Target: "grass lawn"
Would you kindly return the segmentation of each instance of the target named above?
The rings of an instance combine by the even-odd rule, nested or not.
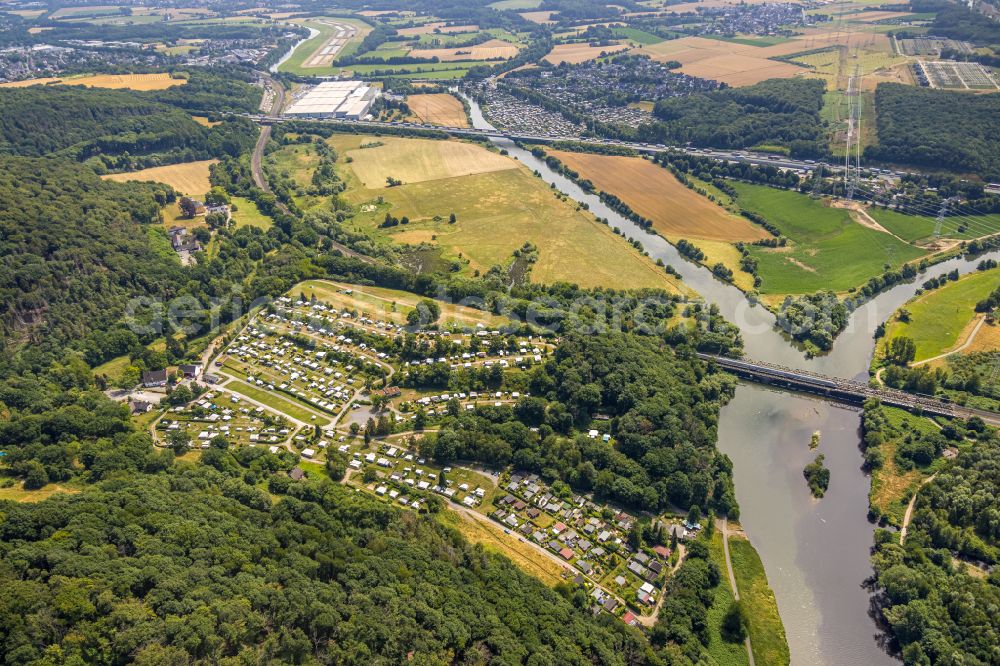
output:
[[[79,489],[60,484],[48,484],[40,489],[32,490],[25,490],[23,487],[23,482],[19,481],[10,487],[0,488],[0,500],[6,500],[23,503],[28,502],[38,502],[49,498],[58,493],[74,493],[79,492]]]
[[[219,161],[212,159],[154,167],[138,171],[103,175],[103,179],[120,182],[135,181],[155,181],[169,185],[182,194],[200,198],[204,196],[212,187],[209,181],[210,167]]]
[[[330,424],[330,419],[280,396],[276,392],[256,387],[239,380],[232,380],[225,385],[227,389],[245,396],[263,404],[280,413],[285,414],[298,420],[323,426]]]
[[[759,291],[763,294],[805,294],[827,289],[843,293],[885,272],[887,265],[896,268],[907,262],[923,256],[924,252],[887,234],[863,226],[853,221],[847,210],[828,207],[824,202],[799,193],[733,181],[732,185],[738,193],[738,204],[744,208],[759,213],[778,228],[791,241],[786,248],[751,247],[750,251],[759,261],[759,273],[764,281]]]
[[[895,317],[887,327],[885,340],[889,341],[898,336],[907,336],[913,339],[916,345],[915,361],[919,361],[936,356],[956,346],[975,315],[975,304],[985,298],[1000,285],[1000,268],[987,271],[978,271],[965,276],[940,288],[926,292],[908,302],[904,308],[910,312],[910,322],[903,322]]]
[[[587,287],[603,286],[621,288],[659,287],[676,293],[687,289],[572,201],[564,199],[515,161],[478,146],[463,145],[461,149],[445,148],[440,141],[385,137],[336,135],[329,140],[341,157],[337,169],[349,187],[343,195],[358,211],[352,223],[381,241],[415,245],[423,242],[440,249],[448,259],[460,262],[463,272],[486,271],[493,266],[508,267],[513,253],[528,240],[538,248],[538,259],[528,275],[533,282],[569,281]],[[407,217],[410,223],[386,229],[380,227],[387,213],[398,218]],[[302,154],[276,160],[278,164],[303,165],[309,157]],[[384,187],[387,175],[404,181],[402,186]],[[385,146],[358,150],[359,144],[380,140]],[[293,173],[298,183],[309,176],[305,167],[302,174]],[[456,214],[456,224],[449,224],[450,213]]]
[[[870,207],[869,214],[880,224],[901,238],[911,242],[932,238],[936,224],[935,217],[909,215],[877,207]],[[946,217],[942,223],[941,236],[945,238],[958,239],[971,239],[1000,232],[1000,214],[992,214],[969,218]]]
[[[764,568],[757,552],[749,541],[743,538],[731,536],[729,542],[730,556],[742,602],[746,608],[750,624],[749,630],[755,663],[774,665],[790,663],[790,655],[783,625],[773,592],[769,586]]]
[[[391,65],[381,64],[361,64],[343,68],[342,72],[350,71],[359,76],[372,75],[380,75],[385,72],[391,72],[395,78],[411,78],[448,79],[464,77],[468,70],[476,66],[494,64],[489,62],[481,61],[429,62]]]
[[[323,46],[333,33],[334,29],[331,25],[317,21],[299,20],[293,20],[291,23],[319,31],[317,35],[299,45],[290,57],[279,67],[279,71],[308,76],[328,75],[340,68],[330,65],[322,67],[304,67],[304,63],[313,56],[316,50]],[[371,30],[371,26],[362,20],[337,17],[336,22],[354,25],[358,30],[355,36],[337,55],[341,57],[352,54],[364,36]]]
[[[749,658],[743,643],[733,643],[723,640],[721,636],[721,628],[724,617],[728,611],[734,599],[730,586],[726,566],[721,533],[716,530],[709,543],[709,548],[711,559],[718,566],[720,573],[720,581],[715,590],[715,598],[712,605],[708,610],[707,622],[710,640],[707,650],[719,666],[735,666],[749,664]]]
[[[621,38],[640,45],[645,45],[656,44],[664,41],[664,38],[652,33],[639,29],[628,27],[619,27],[613,29],[614,36]]]
[[[265,230],[271,227],[273,220],[261,212],[254,201],[241,197],[232,197],[231,201],[238,209],[231,214],[236,228],[247,226],[254,226]]]
[[[539,552],[526,543],[520,542],[512,535],[505,534],[499,525],[488,524],[470,519],[464,519],[454,511],[446,510],[434,515],[439,522],[460,532],[469,542],[482,545],[485,550],[505,556],[527,573],[537,578],[547,585],[553,587],[563,580],[562,575],[563,567],[553,560]]]
[[[405,323],[407,315],[424,297],[405,291],[376,287],[339,283],[328,280],[308,280],[298,284],[287,293],[290,297],[297,298],[303,293],[308,299],[315,295],[317,299],[340,309],[355,309],[361,313],[366,313],[380,319],[400,324]],[[487,312],[464,306],[440,303],[442,312],[440,322],[471,326],[481,323],[489,327],[498,327],[510,322],[506,319]],[[349,289],[351,294],[344,293]]]

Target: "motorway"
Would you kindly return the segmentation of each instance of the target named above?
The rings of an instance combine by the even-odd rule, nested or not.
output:
[[[563,141],[627,148],[637,152],[653,154],[669,150],[679,151],[695,156],[730,162],[773,166],[778,168],[809,172],[823,165],[829,173],[843,170],[841,166],[820,163],[810,160],[798,160],[786,157],[746,151],[735,151],[704,149],[682,146],[669,146],[662,144],[634,143],[609,139],[545,134],[514,133],[505,131],[450,127],[408,122],[387,122],[368,120],[352,120],[327,118],[284,117],[273,113],[269,115],[255,115],[250,118],[264,127],[279,123],[300,121],[343,125],[375,129],[427,130],[444,132],[452,135],[491,138],[500,138],[535,143],[549,143]]]
[[[264,150],[271,134],[271,123],[261,122],[261,131],[251,157],[251,170],[253,179],[258,188],[270,194],[271,189],[263,173],[262,164]],[[258,72],[266,86],[272,90],[273,94],[269,116],[252,116],[256,119],[260,118],[277,117],[284,105],[285,90],[282,84],[264,72]],[[370,263],[371,259],[336,241],[331,241],[333,248],[338,250],[346,256],[357,258]],[[291,212],[283,202],[277,201],[276,205],[281,212],[287,215]]]
[[[953,418],[968,418],[977,416],[989,423],[1000,425],[1000,415],[982,410],[962,406],[935,398],[884,387],[873,387],[867,383],[826,376],[814,373],[786,368],[771,364],[745,359],[735,359],[698,352],[699,359],[715,363],[722,368],[748,380],[775,385],[816,394],[836,401],[858,404],[869,398],[877,398],[884,404],[908,410]]]

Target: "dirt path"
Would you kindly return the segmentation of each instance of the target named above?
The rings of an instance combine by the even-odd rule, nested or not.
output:
[[[852,219],[864,227],[889,235],[906,244],[910,243],[896,235],[883,226],[869,214],[866,208],[861,204],[857,202],[838,202],[831,203],[831,207],[840,208],[844,208],[850,211]]]
[[[923,480],[919,487],[914,492],[905,512],[900,532],[900,538],[899,543],[903,546],[907,533],[909,524],[911,520],[916,501],[920,488],[934,480],[938,474],[936,472],[929,477]]]
[[[723,538],[724,554],[727,571],[730,584],[734,597],[737,602],[740,600],[740,596],[731,562],[729,547],[729,541],[730,531],[728,527],[728,518],[724,517],[721,521],[721,525],[717,520],[717,527],[721,528]],[[755,663],[749,634],[745,639],[744,644],[747,651],[750,666],[755,666]]]
[[[980,316],[975,326],[966,339],[961,345],[952,350],[927,359],[911,363],[911,367],[915,367],[935,361],[960,352],[967,348],[973,343],[975,338],[985,321],[985,316]]]

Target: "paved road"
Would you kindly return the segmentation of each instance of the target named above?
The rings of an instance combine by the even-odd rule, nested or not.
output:
[[[972,344],[985,321],[985,316],[980,316],[976,325],[962,345],[952,350],[933,357],[912,363],[910,367],[914,367],[929,363],[934,361],[960,352],[966,349]]]
[[[251,169],[253,179],[258,188],[271,194],[271,189],[263,173],[262,164],[264,151],[271,134],[271,126],[267,124],[261,124],[261,131],[253,152],[251,156]],[[266,74],[260,73],[265,83],[274,93],[270,114],[272,116],[279,114],[284,104],[285,91],[283,85]],[[336,241],[332,241],[332,247],[347,256],[371,263],[371,259]],[[278,201],[276,205],[281,212],[287,215],[291,212],[284,203]]]
[[[812,171],[821,165],[829,173],[839,172],[843,168],[835,164],[821,163],[796,159],[788,157],[743,151],[736,151],[717,149],[701,149],[684,146],[657,144],[618,142],[604,139],[575,136],[562,136],[513,132],[502,130],[490,130],[436,126],[391,121],[353,120],[330,118],[298,118],[270,115],[251,115],[250,118],[263,125],[304,120],[311,122],[341,124],[377,129],[395,127],[404,129],[440,131],[459,136],[500,137],[518,141],[545,143],[565,141],[601,145],[611,145],[631,149],[637,152],[654,154],[670,150],[682,151],[691,155],[722,161],[743,163],[806,171]],[[889,173],[898,176],[906,172],[897,171]]]

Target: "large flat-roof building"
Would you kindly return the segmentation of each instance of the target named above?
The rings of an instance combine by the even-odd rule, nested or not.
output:
[[[308,91],[291,105],[284,114],[290,116],[324,118],[332,117],[359,120],[366,116],[378,94],[376,89],[360,81],[338,81],[324,81]]]

